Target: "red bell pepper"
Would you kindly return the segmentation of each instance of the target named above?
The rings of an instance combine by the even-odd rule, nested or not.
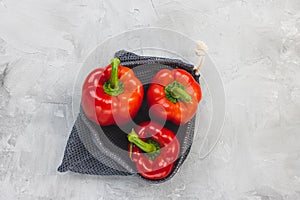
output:
[[[156,74],[153,79],[151,84],[150,84],[147,96],[147,101],[150,108],[150,114],[155,117],[161,120],[169,120],[178,125],[184,124],[192,118],[196,112],[198,104],[200,101],[202,96],[201,89],[199,85],[192,76],[191,74],[184,70],[180,69],[169,70],[167,69],[163,69]]]
[[[85,80],[82,90],[82,107],[87,117],[91,120],[100,125],[105,126],[114,124],[123,125],[130,121],[136,114],[142,103],[144,92],[143,86],[132,70],[126,67],[120,65],[120,60],[116,58],[111,60],[111,64],[105,68],[97,68],[90,73]]]
[[[144,122],[137,128],[137,132],[133,131],[128,135],[129,145],[129,155],[133,162],[135,162],[138,171],[140,175],[148,179],[156,180],[164,178],[168,176],[171,172],[180,150],[180,146],[178,141],[175,135],[171,130],[164,128],[160,125],[153,122]]]

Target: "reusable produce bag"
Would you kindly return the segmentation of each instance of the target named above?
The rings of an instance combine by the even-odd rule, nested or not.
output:
[[[128,144],[127,135],[133,126],[130,123],[127,127],[121,129],[115,125],[101,127],[88,119],[81,107],[80,112],[69,137],[65,150],[62,162],[58,169],[59,172],[63,172],[70,171],[82,174],[109,176],[136,176],[144,180],[154,183],[160,183],[168,180],[173,177],[184,162],[189,153],[193,142],[195,123],[195,116],[188,122],[181,126],[176,125],[171,122],[167,122],[163,127],[170,129],[175,133],[180,144],[180,154],[174,165],[172,172],[165,178],[157,180],[146,179],[139,175],[134,163],[130,159],[128,155]],[[130,67],[144,85],[144,99],[141,107],[133,120],[137,124],[151,120],[148,114],[149,109],[146,102],[146,96],[149,84],[156,73],[162,69],[172,69],[179,68],[188,71],[199,83],[199,76],[194,73],[194,66],[177,59],[173,59],[156,57],[140,56],[127,51],[122,50],[115,53],[115,57],[119,58],[122,66]]]

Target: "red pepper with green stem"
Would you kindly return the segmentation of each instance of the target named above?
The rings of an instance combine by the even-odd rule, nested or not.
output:
[[[186,123],[195,115],[197,108],[202,96],[200,85],[196,81],[191,74],[184,70],[180,69],[169,70],[167,69],[163,69],[156,74],[153,79],[149,87],[147,95],[147,101],[150,108],[151,115],[160,120],[169,120],[178,125],[181,125]],[[152,106],[157,105],[159,106]]]
[[[152,122],[145,122],[140,124],[135,133],[134,129],[128,136],[129,146],[129,155],[133,162],[135,162],[137,169],[141,176],[148,179],[155,180],[161,179],[167,177],[171,172],[173,168],[175,162],[178,157],[180,149],[179,143],[175,135],[171,130],[167,129],[156,123]]]
[[[87,117],[92,121],[100,125],[105,126],[116,124],[119,125],[123,125],[129,122],[136,114],[142,103],[144,92],[143,86],[132,70],[126,67],[120,65],[120,61],[117,57],[111,60],[111,64],[105,68],[97,68],[88,75],[83,85],[82,92],[82,107]]]

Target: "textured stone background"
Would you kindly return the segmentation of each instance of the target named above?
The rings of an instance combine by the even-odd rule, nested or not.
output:
[[[272,200],[287,199],[291,200],[300,199],[300,11],[300,0],[213,0],[209,1],[189,0],[182,1],[166,0],[132,1],[86,0],[0,0],[0,199],[115,199],[209,199]],[[199,161],[193,153],[182,169],[170,182],[160,185],[149,185],[138,182],[134,179],[105,178],[72,174],[57,174],[56,169],[61,160],[66,141],[72,126],[71,117],[71,100],[72,88],[79,64],[96,45],[108,37],[127,30],[152,26],[166,28],[183,33],[191,38],[204,40],[210,48],[208,53],[220,71],[226,91],[227,101],[227,115],[222,137],[212,154],[207,159]]]

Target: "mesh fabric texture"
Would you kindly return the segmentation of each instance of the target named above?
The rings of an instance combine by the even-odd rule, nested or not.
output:
[[[180,154],[174,165],[174,167],[170,175],[160,180],[148,180],[139,175],[134,164],[129,158],[127,150],[128,146],[127,135],[134,125],[146,121],[150,121],[147,104],[145,99],[149,84],[156,73],[162,69],[172,69],[179,68],[187,70],[199,83],[199,76],[194,75],[193,66],[177,59],[173,59],[156,57],[140,56],[130,52],[122,50],[115,53],[115,57],[119,58],[122,65],[131,68],[143,84],[145,93],[142,105],[138,113],[131,123],[121,129],[114,125],[105,127],[101,127],[88,119],[81,108],[70,135],[65,150],[63,160],[58,169],[59,173],[69,171],[84,174],[110,176],[136,176],[148,181],[155,183],[164,182],[174,176],[188,155],[193,141],[195,122],[195,117],[183,126],[178,126],[170,122],[166,122],[165,127],[173,131],[176,135],[180,144]]]

